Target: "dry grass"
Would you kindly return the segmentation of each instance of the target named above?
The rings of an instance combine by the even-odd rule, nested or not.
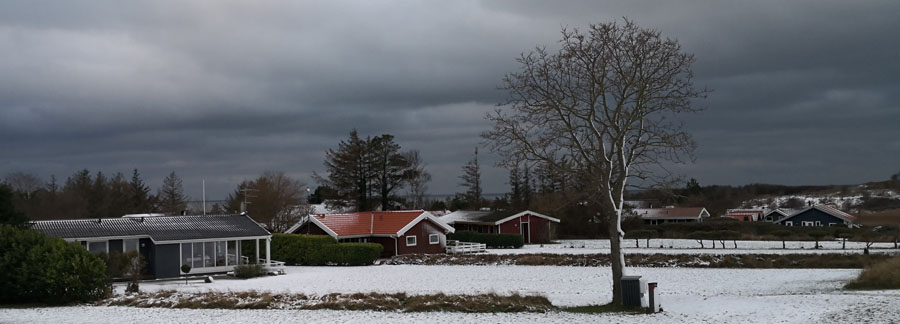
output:
[[[438,311],[467,312],[544,312],[555,309],[545,296],[526,296],[515,294],[507,296],[495,294],[471,295],[452,295],[438,294],[410,296],[404,293],[394,293],[390,294],[378,293],[331,294],[315,297],[298,294],[273,294],[266,292],[249,291],[245,292],[222,292],[180,293],[172,291],[162,291],[154,293],[138,294],[122,296],[105,301],[100,305],[117,306],[200,309],[311,309],[358,310],[419,312]]]
[[[875,212],[862,212],[858,214],[858,223],[868,226],[877,226],[881,225],[896,226],[900,226],[900,209],[896,209],[892,210],[888,210]]]
[[[900,257],[895,257],[872,265],[865,268],[855,280],[848,283],[845,288],[849,289],[868,290],[893,289],[900,289]]]

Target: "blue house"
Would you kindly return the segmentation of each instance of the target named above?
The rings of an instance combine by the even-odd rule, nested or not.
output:
[[[777,224],[781,224],[785,226],[817,226],[824,227],[837,226],[852,227],[855,221],[855,217],[830,206],[824,205],[816,205],[802,210],[774,222]]]
[[[182,265],[191,265],[190,274],[224,273],[232,270],[238,264],[259,263],[269,266],[273,264],[270,258],[271,233],[247,215],[158,216],[145,214],[116,218],[34,221],[31,228],[48,236],[61,238],[71,242],[77,242],[93,253],[123,253],[137,251],[147,263],[144,269],[145,276],[156,278],[176,278],[186,274],[181,271]],[[261,246],[265,254],[260,258]],[[242,250],[242,246],[255,248]]]

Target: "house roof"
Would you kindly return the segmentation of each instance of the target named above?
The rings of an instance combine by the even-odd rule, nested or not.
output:
[[[856,217],[839,210],[833,207],[826,205],[816,205],[804,209],[790,215],[777,221],[775,221],[780,223],[790,219],[796,216],[811,210],[815,209],[835,217],[852,223],[856,220]]]
[[[148,237],[157,242],[219,238],[252,237],[270,236],[271,234],[259,224],[246,215],[192,215],[190,216],[166,216],[89,219],[35,221],[31,228],[47,235],[68,239],[84,239],[106,237],[122,237],[141,236]]]
[[[792,215],[798,211],[798,209],[784,208],[777,208],[767,212],[764,216],[768,216],[774,213],[778,213],[781,214],[786,217]]]
[[[702,215],[706,210],[702,207],[674,207],[672,208],[650,208],[644,209],[640,208],[632,209],[632,214],[640,217],[644,219],[693,219],[702,217]]]
[[[525,211],[466,211],[459,210],[443,216],[438,219],[447,224],[462,223],[486,223],[494,225],[497,225],[524,215],[530,215],[546,219],[553,222],[560,223],[559,219],[548,216],[527,210]]]
[[[401,235],[418,223],[423,220],[428,219],[448,232],[453,232],[454,229],[439,221],[430,213],[420,210],[413,211],[381,211],[314,215],[303,220],[291,228],[298,228],[309,221],[314,223],[334,237],[362,236],[371,235]]]

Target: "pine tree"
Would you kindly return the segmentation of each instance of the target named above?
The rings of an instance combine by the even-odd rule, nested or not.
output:
[[[134,168],[132,177],[129,184],[130,204],[130,213],[148,213],[152,211],[153,207],[153,198],[150,193],[151,189],[143,181],[137,169]]]
[[[348,140],[340,142],[336,150],[330,149],[326,152],[326,159],[324,163],[328,173],[327,178],[315,175],[316,180],[322,185],[326,185],[337,190],[338,197],[334,202],[344,207],[345,202],[350,204],[358,211],[366,211],[371,209],[370,203],[372,183],[372,176],[369,145],[370,139],[363,140],[358,135],[357,131],[353,129]]]
[[[512,209],[516,210],[523,209],[523,190],[522,181],[521,177],[519,173],[519,168],[518,164],[513,167],[509,169],[509,178],[510,192],[508,196],[509,203]]]
[[[476,147],[474,154],[474,158],[468,162],[462,167],[463,173],[460,177],[461,181],[460,185],[466,189],[465,196],[468,208],[473,209],[479,209],[482,205],[482,196],[483,194],[481,186],[481,177],[480,168],[478,162],[478,151]]]
[[[161,212],[172,215],[178,214],[186,209],[188,197],[184,195],[182,184],[182,181],[173,170],[164,180],[162,187],[158,190],[159,208]]]
[[[23,213],[19,211],[14,207],[13,201],[14,191],[5,184],[0,184],[0,224],[3,224],[22,227],[25,226],[28,221],[28,217]]]

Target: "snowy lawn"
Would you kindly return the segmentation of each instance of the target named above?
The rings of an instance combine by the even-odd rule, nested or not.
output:
[[[186,310],[107,307],[77,307],[26,309],[0,309],[0,322],[122,322],[216,322],[231,323],[292,321],[299,319],[323,322],[484,322],[493,323],[518,321],[584,323],[592,322],[625,323],[662,322],[666,323],[729,322],[796,323],[853,321],[873,322],[900,321],[900,291],[846,292],[840,289],[844,282],[855,277],[859,269],[727,269],[661,268],[629,268],[628,272],[660,283],[660,300],[666,312],[655,315],[624,315],[612,314],[590,315],[553,312],[544,314],[517,313],[509,314],[415,313],[324,311],[288,311]],[[583,305],[604,303],[610,300],[610,268],[534,266],[430,266],[392,265],[364,267],[288,267],[288,275],[244,280],[219,280],[211,284],[175,282],[143,283],[140,288],[147,291],[170,289],[185,291],[234,291],[257,290],[318,295],[331,293],[382,292],[473,294],[492,292],[507,294],[514,292],[545,295],[557,306]]]
[[[186,310],[107,307],[80,307],[25,309],[0,309],[0,322],[180,322],[281,322],[301,319],[322,322],[486,322],[491,323],[521,321],[571,323],[605,322],[616,323],[659,322],[663,323],[734,322],[795,323],[852,321],[873,322],[900,322],[900,291],[846,292],[840,289],[844,282],[855,277],[860,270],[852,269],[707,269],[685,268],[628,268],[629,274],[636,274],[660,283],[660,297],[665,313],[650,316],[609,314],[590,315],[553,312],[544,314],[517,313],[513,314],[416,313],[324,311],[286,311]],[[381,292],[472,294],[492,292],[507,294],[514,292],[546,295],[556,306],[566,306],[604,303],[610,300],[610,268],[535,266],[432,266],[392,265],[363,267],[289,267],[287,275],[246,280],[219,280],[211,284],[174,282],[143,283],[141,288],[147,291],[170,289],[185,291],[234,291],[257,290],[318,295],[330,293]]]
[[[701,249],[696,240],[682,239],[650,239],[651,248],[646,248],[646,240],[641,239],[639,248],[635,248],[635,240],[623,240],[623,246],[625,253],[658,254],[796,254],[807,253],[814,254],[837,253],[847,253],[858,254],[862,252],[866,244],[859,242],[846,242],[846,249],[842,249],[842,243],[838,241],[819,241],[821,249],[814,249],[814,241],[786,241],[786,249],[782,249],[782,241],[737,241],[738,249],[734,248],[732,241],[725,241],[726,249],[722,249],[720,242],[716,241],[716,248],[712,249],[710,240],[704,241],[705,248]],[[528,254],[539,253],[562,254],[609,254],[609,240],[560,240],[557,244],[527,245],[519,249],[488,249],[488,253],[495,254]],[[900,250],[893,248],[893,243],[875,243],[871,249],[871,253],[900,253]]]

